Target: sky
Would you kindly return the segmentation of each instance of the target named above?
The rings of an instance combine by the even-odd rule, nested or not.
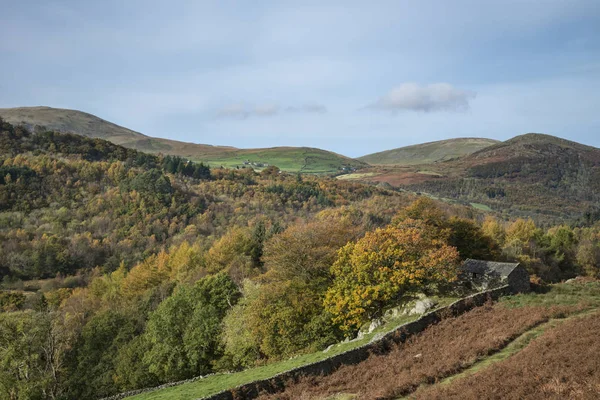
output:
[[[294,1],[108,0],[102,1],[0,0],[0,107],[36,106],[40,105],[81,110],[148,135],[192,142],[240,147],[307,146],[327,149],[353,157],[407,145],[456,137],[484,137],[503,140],[528,132],[545,133],[600,147],[600,0],[515,0],[325,1],[298,0]]]

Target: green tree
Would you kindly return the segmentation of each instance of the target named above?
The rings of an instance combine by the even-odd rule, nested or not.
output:
[[[496,260],[500,255],[500,247],[492,238],[485,234],[481,227],[477,225],[474,221],[456,217],[451,217],[446,224],[450,231],[449,240],[450,245],[456,247],[462,260],[469,258],[485,260]]]
[[[53,393],[52,388],[51,361],[47,356],[45,350],[45,344],[51,329],[51,322],[48,314],[29,311],[23,312],[0,313],[0,398],[11,400],[33,400],[46,398],[46,394]]]
[[[160,381],[170,381],[184,379],[212,371],[214,362],[221,356],[221,350],[219,341],[222,320],[227,310],[237,303],[240,294],[234,282],[225,274],[219,274],[205,278],[191,287],[180,285],[174,294],[161,303],[157,310],[150,314],[145,335],[150,347],[143,360],[149,367],[149,371],[157,376]]]
[[[116,368],[115,360],[119,350],[132,340],[137,335],[136,322],[119,311],[107,310],[93,316],[84,327],[76,347],[77,355],[71,368],[69,389],[71,398],[93,398],[109,396],[116,393],[116,386],[114,380]]]

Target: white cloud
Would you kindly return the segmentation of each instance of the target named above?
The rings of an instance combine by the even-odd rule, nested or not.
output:
[[[476,96],[475,92],[456,88],[447,83],[438,83],[421,86],[415,83],[405,83],[395,88],[372,104],[367,107],[368,108],[396,112],[404,110],[425,112],[446,111],[451,111],[456,112],[469,110],[469,101]]]
[[[254,106],[241,103],[235,103],[224,106],[217,110],[216,117],[224,119],[247,119],[251,117],[270,117],[286,113],[322,114],[327,112],[326,106],[314,103],[309,103],[299,106],[294,106],[282,107],[276,104],[266,104],[254,105]]]

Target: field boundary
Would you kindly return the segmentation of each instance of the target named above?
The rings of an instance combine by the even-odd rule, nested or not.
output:
[[[266,379],[262,379],[250,382],[197,400],[227,400],[250,399],[258,397],[262,393],[275,393],[284,389],[286,384],[290,382],[296,382],[303,376],[322,376],[329,375],[343,365],[355,365],[365,360],[372,354],[381,354],[386,352],[391,345],[405,342],[410,337],[421,332],[430,326],[436,324],[444,318],[457,316],[485,303],[490,300],[497,300],[500,296],[511,294],[510,287],[506,285],[498,288],[473,294],[444,307],[439,308],[414,321],[403,324],[386,333],[379,339],[358,347],[322,360],[285,371]],[[168,383],[155,387],[135,390],[104,398],[100,400],[118,400],[140,394],[151,392],[201,380],[207,376],[200,376],[191,379]]]

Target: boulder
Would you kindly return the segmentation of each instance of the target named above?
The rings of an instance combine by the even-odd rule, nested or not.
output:
[[[424,298],[417,301],[416,300],[414,307],[407,313],[410,315],[421,315],[432,309],[436,304],[434,301],[428,298]]]
[[[383,324],[383,321],[381,320],[373,320],[369,326],[367,333],[372,333],[372,332]]]

